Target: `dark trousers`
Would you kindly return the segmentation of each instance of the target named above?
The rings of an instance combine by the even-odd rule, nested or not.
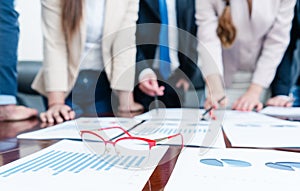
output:
[[[85,70],[80,72],[78,76],[75,84],[71,92],[66,99],[65,103],[73,109],[76,113],[76,117],[85,116],[93,117],[100,116],[113,116],[113,108],[117,106],[115,94],[113,96],[109,81],[105,72],[95,71],[89,70]]]

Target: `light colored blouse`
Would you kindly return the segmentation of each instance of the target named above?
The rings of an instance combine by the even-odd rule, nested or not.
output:
[[[104,66],[102,55],[102,48],[101,39],[103,35],[104,20],[105,12],[105,0],[85,0],[86,18],[86,41],[84,46],[84,50],[81,56],[81,59],[80,70],[103,70]]]
[[[238,71],[253,72],[252,83],[258,84],[265,88],[269,87],[276,73],[276,69],[282,58],[289,42],[291,25],[294,10],[295,0],[252,0],[252,11],[250,16],[247,0],[231,0],[231,10],[233,22],[237,30],[237,35],[234,43],[231,48],[226,49],[222,47],[216,32],[218,24],[218,19],[223,12],[225,5],[224,0],[196,0],[196,21],[199,28],[197,34],[201,45],[198,49],[201,57],[208,52],[218,68],[219,72],[224,74],[225,83],[226,87],[230,87],[233,74]],[[201,68],[205,76],[209,75],[209,65],[213,64],[206,60],[204,55]]]
[[[41,0],[42,8],[42,26],[44,42],[44,58],[43,65],[33,82],[31,87],[43,95],[47,96],[48,92],[59,91],[66,92],[66,97],[71,91],[80,71],[80,60],[86,41],[87,36],[86,25],[86,8],[83,9],[83,17],[79,29],[72,35],[72,41],[67,42],[61,23],[61,16],[62,12],[61,5],[61,0]],[[138,12],[139,0],[109,0],[105,2],[105,9],[101,45],[103,62],[105,66],[105,71],[110,82],[111,88],[115,90],[132,91],[134,83],[136,56],[136,45],[135,41],[136,23],[138,16]]]

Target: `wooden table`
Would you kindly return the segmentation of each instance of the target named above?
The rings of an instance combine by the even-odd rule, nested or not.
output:
[[[0,122],[0,166],[7,164],[20,158],[24,157],[33,153],[49,146],[56,142],[58,142],[54,140],[48,141],[22,140],[18,140],[16,137],[18,134],[29,131],[37,130],[41,128],[39,120],[35,118],[30,119],[22,121],[12,122]]]
[[[20,158],[24,157],[58,142],[58,140],[47,140],[43,141],[29,140],[17,140],[16,136],[21,133],[41,129],[41,124],[37,118],[33,118],[28,120],[13,122],[0,122],[0,166],[7,164]],[[156,190],[162,190],[166,184],[176,164],[178,156],[176,154],[174,158],[174,152],[179,154],[180,150],[179,148],[169,148],[169,149],[162,160],[166,162],[157,166],[153,173],[145,185],[143,190]],[[230,143],[226,136],[224,132],[223,132],[225,140],[226,148],[233,148]],[[296,152],[300,152],[300,149],[275,149],[278,150],[282,150]],[[170,158],[172,155],[172,160],[164,160]],[[235,148],[239,147],[234,147]]]
[[[60,140],[46,140],[42,141],[32,140],[19,140],[15,137],[21,133],[37,130],[42,128],[40,122],[37,118],[33,118],[28,120],[13,122],[0,122],[0,166],[4,165],[31,154],[49,146],[59,141]],[[151,176],[148,181],[145,185],[143,190],[162,190],[166,184],[168,180],[175,165],[178,156],[174,157],[169,161],[156,167],[155,171]],[[181,151],[177,149],[179,148],[174,148],[167,151],[165,158],[171,156],[174,152],[178,153]]]

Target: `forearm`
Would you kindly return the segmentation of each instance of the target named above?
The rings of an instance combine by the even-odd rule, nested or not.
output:
[[[251,83],[247,90],[247,93],[249,93],[254,96],[258,96],[258,98],[261,94],[263,90],[263,87],[260,85],[253,83]]]
[[[65,92],[48,92],[47,96],[48,100],[48,107],[50,107],[54,105],[61,104],[65,104]]]
[[[219,99],[225,95],[225,92],[223,79],[221,75],[217,74],[213,74],[211,75],[210,75],[205,78],[206,84],[207,87],[211,95],[215,95],[219,97],[216,98]]]

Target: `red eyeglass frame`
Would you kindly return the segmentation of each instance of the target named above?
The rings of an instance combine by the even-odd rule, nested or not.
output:
[[[183,137],[181,133],[179,133],[165,137],[157,139],[150,139],[141,137],[137,137],[133,136],[127,131],[123,128],[119,126],[115,126],[111,127],[107,127],[93,130],[81,130],[80,133],[81,138],[82,138],[84,133],[88,133],[93,135],[97,137],[102,140],[105,144],[105,146],[109,143],[115,146],[116,143],[123,140],[132,139],[139,140],[147,142],[149,146],[149,150],[151,150],[151,148],[157,145],[157,142],[167,139],[170,139],[174,137],[179,136],[181,137],[181,147],[183,147]],[[111,129],[119,129],[124,132],[123,133],[127,135],[129,137],[121,137],[114,141],[109,140],[105,140],[102,136],[98,135],[95,131],[111,130],[109,129]]]

